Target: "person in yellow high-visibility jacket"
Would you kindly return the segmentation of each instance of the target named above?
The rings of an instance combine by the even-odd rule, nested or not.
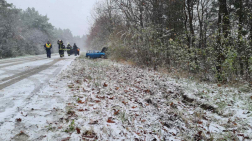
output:
[[[47,58],[51,58],[51,52],[52,44],[48,41],[44,46],[47,54]]]

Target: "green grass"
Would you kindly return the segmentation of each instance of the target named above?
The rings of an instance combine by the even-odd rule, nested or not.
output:
[[[222,102],[215,103],[218,105],[218,109],[223,110],[227,105],[228,104],[224,101],[220,101]]]
[[[75,126],[74,119],[69,126],[64,132],[68,132],[67,133],[75,131]]]

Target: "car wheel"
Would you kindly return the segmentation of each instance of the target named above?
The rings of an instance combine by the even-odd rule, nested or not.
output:
[[[101,55],[101,58],[104,59],[105,58],[104,55]]]

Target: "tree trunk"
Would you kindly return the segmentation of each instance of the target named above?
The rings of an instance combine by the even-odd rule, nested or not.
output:
[[[216,49],[217,53],[217,63],[216,67],[217,73],[217,77],[218,81],[222,81],[221,74],[222,76],[222,70],[221,66],[225,59],[225,57],[223,53],[225,49],[223,45],[225,44],[221,43],[221,36],[222,32],[224,34],[224,38],[228,38],[230,31],[229,32],[230,28],[229,15],[227,8],[226,0],[219,0],[219,5],[218,22],[218,28],[217,45]]]
[[[246,58],[247,68],[248,76],[251,78],[250,74],[251,70],[249,68],[249,61],[248,60],[250,59],[252,51],[252,15],[251,17],[252,13],[251,10],[252,12],[252,3],[250,0],[250,4],[248,0],[247,0],[246,2],[248,6],[249,11],[250,9],[249,14],[250,14],[249,18],[250,32],[250,38],[249,36],[250,43],[250,47],[249,52],[245,52],[247,53],[247,60]]]
[[[238,7],[237,14],[239,18],[238,37],[238,49],[239,57],[240,71],[240,75],[244,75],[244,70],[243,59],[242,55],[243,57],[243,53],[242,53],[244,50],[242,43],[242,36],[243,20],[243,0],[238,0]]]

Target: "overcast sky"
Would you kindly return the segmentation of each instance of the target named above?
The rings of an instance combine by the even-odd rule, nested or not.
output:
[[[34,7],[39,13],[43,15],[47,15],[50,20],[49,19],[50,24],[51,22],[55,27],[64,29],[68,28],[72,31],[73,35],[78,35],[82,36],[84,34],[88,34],[88,31],[92,23],[91,12],[97,2],[97,1],[101,1],[103,0],[5,0],[9,3],[13,3],[17,8],[26,9],[29,7]]]

